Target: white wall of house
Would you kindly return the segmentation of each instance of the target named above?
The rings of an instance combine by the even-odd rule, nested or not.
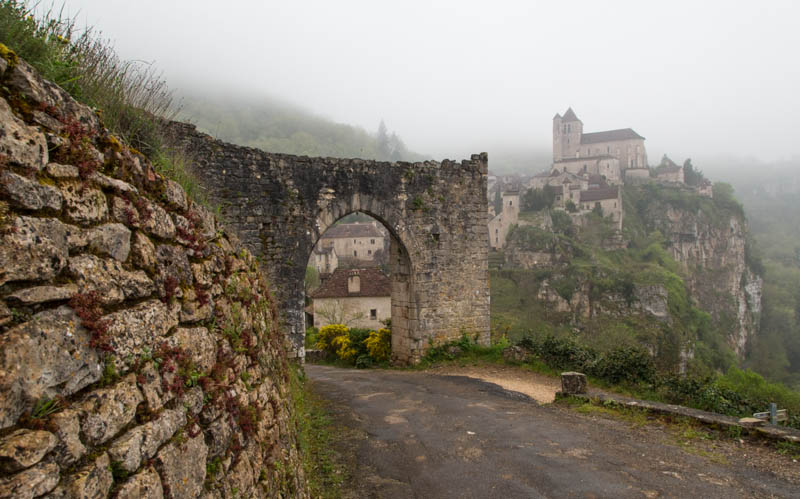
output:
[[[356,297],[334,298],[317,298],[313,300],[314,320],[314,326],[319,328],[329,324],[329,320],[325,316],[327,311],[333,311],[337,318],[343,318],[348,327],[376,329],[383,327],[381,321],[391,317],[391,296],[383,297]]]

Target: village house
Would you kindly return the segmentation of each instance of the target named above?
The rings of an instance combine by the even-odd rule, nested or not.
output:
[[[373,261],[379,254],[384,252],[385,246],[388,239],[384,228],[374,221],[367,223],[338,224],[329,228],[320,239],[317,247],[321,250],[327,248],[334,248],[339,261],[345,258],[350,258],[365,261]]]
[[[352,327],[375,329],[383,327],[382,321],[391,318],[391,286],[389,277],[378,268],[368,268],[364,269],[336,269],[311,296],[312,302],[313,325],[318,328],[331,324],[343,324]]]
[[[622,225],[623,215],[621,189],[620,186],[610,186],[606,187],[596,188],[580,192],[580,199],[579,208],[581,213],[585,214],[596,210],[606,217],[610,217],[617,225],[621,231]]]
[[[322,247],[319,245],[314,248],[310,265],[315,268],[319,274],[326,274],[331,273],[338,268],[339,264],[338,257],[334,246]]]
[[[507,191],[502,194],[502,211],[493,217],[489,223],[489,238],[490,248],[495,249],[501,249],[505,246],[506,238],[512,226],[517,224],[520,210],[520,197],[518,191]],[[494,210],[490,209],[490,213]]]
[[[660,163],[655,170],[657,180],[659,181],[671,183],[678,183],[682,184],[685,182],[684,171],[683,167],[674,163],[665,153]]]

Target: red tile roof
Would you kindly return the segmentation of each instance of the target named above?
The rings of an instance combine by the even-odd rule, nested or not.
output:
[[[592,189],[585,191],[581,191],[580,196],[580,202],[587,202],[604,200],[609,199],[616,199],[619,195],[618,186],[611,187]]]
[[[630,128],[624,128],[626,129],[621,129],[582,134],[581,139],[581,144],[589,144],[634,139],[645,139]]]
[[[391,295],[391,284],[389,278],[380,269],[374,268],[363,268],[361,269],[336,269],[333,273],[311,296],[313,298],[335,298],[358,297],[382,297]],[[360,279],[360,291],[356,293],[348,293],[348,277],[352,272],[357,272]]]

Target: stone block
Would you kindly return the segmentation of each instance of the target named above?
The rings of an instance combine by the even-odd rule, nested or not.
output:
[[[503,357],[506,362],[517,363],[525,363],[530,360],[532,355],[531,352],[517,345],[514,345],[503,350]]]
[[[41,171],[47,163],[49,155],[45,137],[37,128],[27,125],[14,115],[8,104],[4,99],[0,99],[0,154],[4,155],[10,162],[32,170]]]
[[[188,198],[183,188],[176,182],[169,179],[165,179],[164,188],[164,197],[168,206],[181,212],[188,210]]]
[[[31,320],[7,331],[0,339],[0,428],[11,426],[25,412],[31,409],[38,399],[70,395],[100,379],[102,369],[96,351],[89,347],[90,334],[80,324],[80,320],[71,308],[63,306],[53,310],[48,310],[35,315]]]
[[[57,445],[57,439],[55,435],[47,431],[39,431],[20,429],[0,439],[0,471],[11,473],[30,467],[41,461],[43,457]]]
[[[156,252],[157,270],[159,275],[158,282],[163,284],[168,277],[174,277],[179,285],[184,286],[191,285],[193,277],[191,266],[185,249],[180,247],[165,244],[157,245]]]
[[[155,271],[157,264],[155,249],[154,245],[147,236],[140,232],[136,231],[133,238],[132,249],[132,263],[136,266],[151,272]]]
[[[586,394],[587,383],[586,374],[575,372],[561,372],[562,392],[565,395],[582,394]]]
[[[70,165],[65,165],[51,162],[47,164],[46,169],[47,174],[52,177],[58,179],[75,179],[79,177],[79,171],[77,167]]]
[[[206,327],[196,327],[194,328],[178,328],[173,335],[168,338],[168,342],[171,346],[180,348],[188,352],[197,369],[206,373],[210,372],[216,361],[217,355],[216,342]]]
[[[86,232],[86,236],[90,250],[101,256],[108,256],[120,262],[125,262],[130,251],[131,233],[129,229],[124,225],[119,223],[109,223],[91,229]]]
[[[108,320],[110,324],[108,331],[111,345],[114,349],[115,355],[115,364],[118,370],[126,370],[135,359],[147,351],[152,352],[160,343],[170,329],[178,324],[177,316],[163,303],[159,300],[149,300],[132,307],[105,316],[104,319]]]
[[[85,254],[70,258],[68,272],[74,279],[81,293],[96,292],[100,301],[107,305],[116,304],[128,299],[144,298],[154,293],[154,284],[144,271],[127,271],[119,261],[105,259],[89,254]]]
[[[0,172],[0,192],[6,196],[12,206],[30,210],[38,210],[47,209],[55,211],[60,211],[62,204],[62,196],[59,190],[54,187],[48,185],[44,185],[34,180],[29,179],[8,171]]]
[[[115,435],[132,421],[135,415],[138,404],[144,400],[136,385],[135,375],[131,374],[112,387],[96,390],[88,394],[81,403],[79,407],[85,412],[81,418],[81,431],[87,443],[91,445],[98,445],[104,443]]]
[[[169,240],[174,239],[176,231],[174,223],[168,213],[160,205],[148,201],[147,205],[151,215],[143,221],[142,227],[145,231],[159,238]]]
[[[109,455],[105,452],[101,456],[84,468],[68,476],[63,485],[59,486],[53,493],[53,497],[64,498],[106,498],[113,484]]]
[[[54,463],[43,463],[13,475],[0,478],[0,497],[6,498],[25,499],[30,499],[41,496],[55,488],[59,482],[60,478],[58,465]]]
[[[8,298],[15,300],[24,305],[31,305],[49,302],[67,300],[77,293],[78,287],[73,284],[67,284],[62,286],[39,286],[21,289],[9,295]]]
[[[89,187],[78,181],[65,181],[61,187],[61,192],[63,196],[65,209],[65,215],[68,220],[83,226],[104,222],[108,215],[108,208],[106,198],[102,191],[96,188]]]
[[[183,497],[190,498],[197,497],[203,490],[203,485],[206,474],[206,462],[208,451],[201,434],[181,444],[174,442],[168,444],[161,449],[156,458],[161,470],[162,484],[168,489],[173,497]]]
[[[144,498],[151,499],[163,499],[163,491],[161,481],[159,475],[153,467],[149,467],[134,475],[121,485],[117,493],[116,499],[140,499]]]
[[[138,376],[138,382],[144,396],[150,412],[155,412],[161,409],[165,403],[173,398],[172,393],[163,389],[160,375],[156,370],[152,362],[148,362],[141,370]]]
[[[0,285],[10,281],[20,280],[41,281],[52,279],[67,264],[68,252],[67,226],[59,221],[54,219],[25,217],[25,216],[15,218],[8,231],[0,236]]]
[[[56,461],[63,467],[68,467],[80,460],[86,453],[86,449],[80,439],[80,417],[81,411],[74,409],[67,409],[53,415],[50,420],[59,441],[54,451]]]

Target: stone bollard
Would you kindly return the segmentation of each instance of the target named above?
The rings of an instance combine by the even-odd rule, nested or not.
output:
[[[564,372],[561,374],[562,388],[562,394],[566,395],[585,394],[587,385],[586,374],[575,372]]]

